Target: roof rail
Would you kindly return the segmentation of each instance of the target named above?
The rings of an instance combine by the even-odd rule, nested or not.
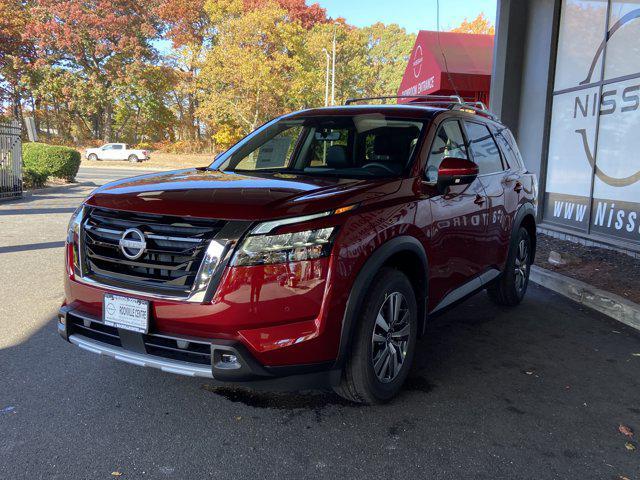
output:
[[[451,109],[454,109],[462,111],[471,111],[485,116],[490,119],[498,122],[500,121],[498,117],[487,109],[482,102],[466,102],[460,105],[456,104],[451,106]],[[478,104],[482,105],[481,108]]]
[[[374,97],[352,98],[346,99],[345,105],[351,105],[358,102],[366,102],[374,100],[404,99],[413,99],[416,101],[422,101],[444,103],[454,103],[463,104],[464,100],[460,96],[454,95],[450,96],[444,95],[398,95],[394,96],[380,96]]]
[[[354,98],[350,98],[346,100],[345,105],[351,105],[358,102],[367,102],[375,100],[406,99],[413,99],[413,104],[432,105],[446,105],[449,109],[453,109],[481,114],[495,121],[499,121],[499,118],[491,112],[488,109],[484,103],[480,101],[467,102],[460,95],[397,95],[395,96],[385,96]]]

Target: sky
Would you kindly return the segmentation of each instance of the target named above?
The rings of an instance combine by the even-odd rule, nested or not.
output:
[[[436,0],[308,0],[307,3],[318,3],[327,10],[329,17],[344,17],[348,23],[360,27],[370,25],[379,21],[386,23],[396,23],[413,33],[422,30],[435,30],[437,25],[436,16]],[[470,20],[482,12],[495,24],[496,0],[440,0],[440,25],[442,30],[448,30],[459,25],[466,18]]]

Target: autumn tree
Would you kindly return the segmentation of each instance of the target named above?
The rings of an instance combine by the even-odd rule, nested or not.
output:
[[[275,0],[275,3],[285,10],[290,19],[295,21],[299,21],[305,29],[310,29],[320,23],[325,23],[329,21],[326,10],[317,3],[307,5],[306,0]],[[273,0],[243,0],[244,7],[245,11],[250,11],[262,8],[274,2]]]
[[[164,60],[174,69],[176,81],[168,99],[178,116],[178,139],[198,140],[200,136],[199,120],[196,114],[198,107],[198,79],[205,48],[211,42],[212,26],[210,18],[205,8],[206,0],[163,0],[159,5],[157,11],[159,18],[163,22],[165,38],[172,42],[173,53]]]
[[[290,86],[298,66],[297,52],[303,47],[302,27],[299,23],[289,21],[285,10],[273,5],[230,17],[219,25],[215,43],[208,53],[202,72],[204,90],[201,102],[201,114],[216,126],[217,139],[222,144],[221,136],[227,136],[231,130],[244,134],[249,133],[266,120],[279,114],[291,106]]]
[[[35,54],[32,43],[28,38],[24,38],[22,34],[28,22],[28,13],[26,5],[21,0],[0,0],[0,100],[6,100],[11,106],[11,113],[16,118],[21,118],[21,104],[28,91],[28,87],[32,82],[30,76],[30,66],[35,60]]]
[[[367,77],[365,85],[367,95],[376,96],[393,95],[398,89],[415,42],[415,35],[407,33],[405,29],[396,24],[386,25],[382,23],[377,23],[362,30],[366,43]]]
[[[465,18],[465,20],[457,27],[450,31],[458,33],[485,34],[495,35],[495,27],[491,24],[490,20],[486,17],[484,13],[480,13],[476,18],[471,21]]]
[[[149,41],[157,36],[157,27],[152,14],[153,2],[142,3],[135,0],[34,0],[25,34],[33,41],[41,63],[65,69],[75,73],[86,88],[93,92],[92,99],[95,103],[89,108],[91,128],[94,137],[110,141],[113,133],[113,118],[116,95],[128,86],[131,79],[127,77],[127,68],[132,64],[151,61],[155,53]]]
[[[336,104],[351,96],[382,95],[396,91],[415,38],[396,25],[376,24],[366,28],[351,27],[343,19],[331,20],[321,6],[301,0],[151,0],[143,4],[137,0],[0,0],[0,103],[12,110],[29,110],[47,141],[79,144],[89,139],[136,142],[177,141],[190,148],[201,148],[213,140],[218,147],[227,146],[268,119],[293,110],[324,105],[327,57],[336,36]]]

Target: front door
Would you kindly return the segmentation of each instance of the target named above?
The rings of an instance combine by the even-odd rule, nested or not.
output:
[[[105,144],[101,149],[101,153],[100,158],[104,160],[113,160],[115,155],[114,144]]]
[[[429,293],[429,310],[440,308],[453,301],[464,295],[466,287],[484,268],[479,250],[481,246],[477,241],[485,236],[485,224],[483,216],[487,199],[481,182],[476,179],[472,184],[452,186],[443,192],[439,192],[430,198],[432,221],[428,235],[430,248],[429,255],[430,282]],[[447,120],[440,125],[430,150],[425,172],[427,184],[436,185],[438,166],[445,157],[470,158],[459,120]]]

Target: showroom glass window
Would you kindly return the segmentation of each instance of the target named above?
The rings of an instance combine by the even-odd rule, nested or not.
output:
[[[640,0],[563,0],[557,54],[544,205],[544,221],[575,231],[609,237],[616,240],[640,245],[640,154],[640,109]]]

